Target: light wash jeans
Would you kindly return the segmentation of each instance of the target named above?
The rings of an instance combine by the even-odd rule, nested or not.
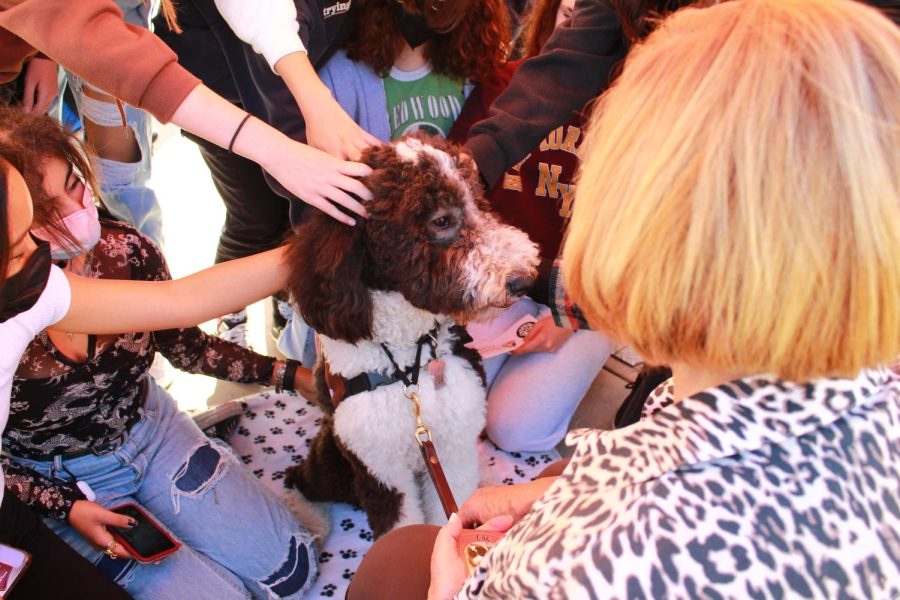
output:
[[[555,447],[565,436],[572,416],[610,355],[614,350],[614,345],[602,335],[594,331],[578,330],[554,353],[537,352],[521,355],[502,354],[482,361],[487,377],[488,397],[486,431],[491,440],[500,448],[509,452],[528,451],[544,451]],[[550,309],[525,296],[488,323],[471,324],[466,328],[476,341],[489,341],[527,314],[539,318],[550,317]]]
[[[163,246],[162,212],[155,192],[147,186],[151,172],[152,117],[145,112],[129,105],[124,105],[127,126],[140,148],[141,158],[138,162],[124,163],[96,157],[103,202],[115,218],[129,223],[146,235],[162,250]],[[116,0],[116,4],[123,10],[125,23],[146,29],[150,29],[150,21],[156,9],[156,1],[149,7],[141,0]],[[84,114],[81,107],[83,81],[69,71],[64,75],[73,93],[79,114]],[[121,118],[116,104],[108,104],[109,117],[117,122]]]
[[[132,501],[142,506],[183,543],[183,547],[157,564],[141,564],[133,561],[113,560],[93,547],[66,523],[46,518],[47,524],[69,544],[114,579],[137,600],[178,599],[189,600],[247,598],[300,598],[316,576],[317,560],[311,537],[295,518],[245,467],[229,446],[205,436],[186,413],[178,411],[173,398],[149,377],[145,377],[149,391],[141,420],[134,425],[119,448],[106,455],[90,454],[67,460],[38,461],[13,459],[50,479],[85,481],[97,495],[97,503],[110,509]]]

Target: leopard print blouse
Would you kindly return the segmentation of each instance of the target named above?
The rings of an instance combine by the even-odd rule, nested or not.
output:
[[[490,553],[460,591],[458,598],[622,599],[629,598],[900,598],[900,376],[888,369],[865,371],[855,379],[829,379],[800,384],[750,376],[664,406],[634,425],[615,431],[578,430],[568,436],[576,450],[569,466],[533,508]]]

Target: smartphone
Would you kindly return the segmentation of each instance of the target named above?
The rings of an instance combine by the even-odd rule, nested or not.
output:
[[[156,562],[178,550],[182,545],[178,542],[151,518],[145,511],[135,504],[131,503],[114,508],[113,512],[129,516],[138,523],[134,528],[110,528],[110,532],[114,537],[138,562],[147,563]]]
[[[6,598],[28,567],[32,558],[29,553],[17,548],[8,545],[0,544],[0,598]]]

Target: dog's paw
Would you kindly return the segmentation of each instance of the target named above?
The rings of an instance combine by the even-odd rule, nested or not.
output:
[[[281,500],[294,515],[303,527],[307,529],[312,535],[317,548],[321,551],[331,530],[330,503],[318,503],[310,501],[296,489],[286,488],[278,493]]]

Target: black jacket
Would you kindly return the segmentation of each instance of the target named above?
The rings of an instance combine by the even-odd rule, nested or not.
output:
[[[515,75],[506,90],[492,105],[489,117],[472,127],[466,146],[472,154],[488,187],[492,187],[503,172],[518,162],[555,128],[567,122],[591,100],[596,97],[608,87],[628,49],[617,15],[606,0],[577,0],[568,26],[558,27],[546,44],[542,53],[524,62]],[[866,0],[866,3],[884,10],[896,23],[900,22],[900,0]]]

